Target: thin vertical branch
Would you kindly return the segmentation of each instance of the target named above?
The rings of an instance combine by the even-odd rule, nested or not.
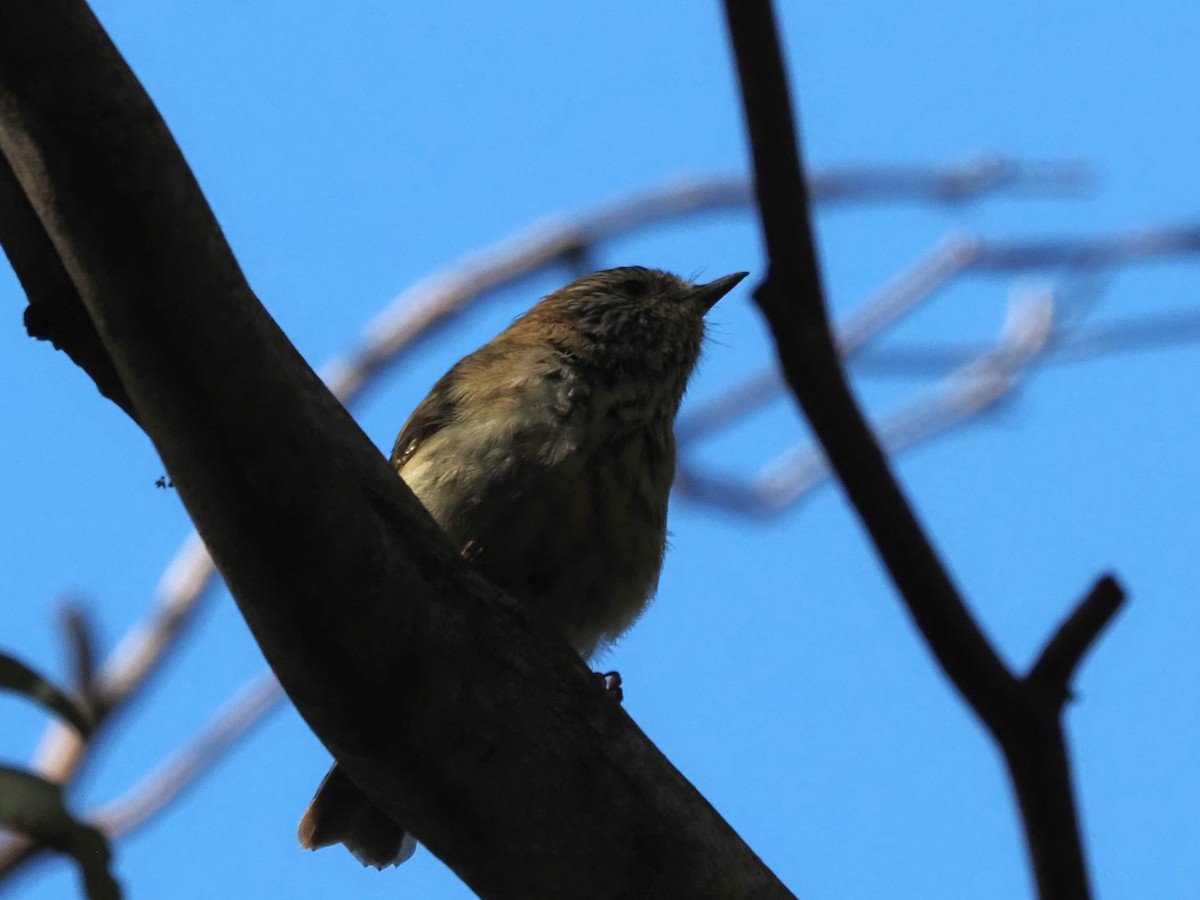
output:
[[[1043,665],[1036,672],[1052,671],[1062,684],[1045,684],[1036,679],[1019,679],[1006,667],[971,614],[912,511],[847,384],[827,314],[810,220],[809,204],[786,75],[770,0],[726,0],[725,7],[753,156],[758,204],[769,268],[754,296],[773,334],[786,379],[815,432],[910,613],[940,665],[995,738],[1003,752],[1017,796],[1039,893],[1043,900],[1091,896],[1061,718],[1073,665]],[[1072,635],[1069,657],[1079,659],[1122,602],[1121,589],[1108,577],[1106,617],[1085,617],[1095,627],[1059,629]]]
[[[768,258],[768,273],[754,294],[775,339],[784,375],[808,419],[919,627],[927,634],[939,661],[986,720],[1017,685],[971,616],[903,494],[846,381],[826,309],[809,217],[809,198],[802,169],[786,79],[769,1],[725,3],[738,66],[754,159],[756,188]]]

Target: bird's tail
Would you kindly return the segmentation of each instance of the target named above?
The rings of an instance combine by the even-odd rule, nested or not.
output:
[[[371,803],[335,762],[321,784],[299,824],[298,837],[301,845],[310,851],[341,842],[365,866],[373,866],[378,869],[401,864],[414,854],[417,844],[416,840],[386,814]]]

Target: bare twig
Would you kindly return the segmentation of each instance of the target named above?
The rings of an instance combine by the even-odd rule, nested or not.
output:
[[[1027,676],[1027,680],[1037,684],[1064,700],[1069,697],[1071,681],[1082,660],[1122,606],[1125,598],[1123,590],[1110,575],[1101,577],[1068,618],[1064,621],[1043,650]]]
[[[956,275],[969,266],[976,255],[979,242],[965,238],[953,238],[940,243],[905,272],[890,281],[881,291],[850,315],[837,329],[837,345],[842,358],[851,358],[887,327],[894,324],[933,295]],[[785,387],[779,369],[772,367],[726,390],[717,397],[682,415],[677,425],[677,437],[683,445],[707,434],[720,430],[778,396]]]
[[[101,707],[95,681],[95,639],[90,618],[82,606],[73,601],[65,604],[61,611],[60,618],[72,674],[72,684],[94,723],[97,719]]]
[[[961,202],[995,190],[1006,189],[1011,193],[1079,195],[1086,193],[1094,186],[1094,178],[1086,165],[1078,162],[1025,162],[993,156],[983,156],[951,168],[888,167],[827,169],[809,179],[809,190],[813,201],[818,204],[847,197],[856,199],[873,198],[892,201],[905,198],[926,201],[934,197],[948,203]]]
[[[1086,238],[1048,242],[997,242],[963,234],[944,240],[838,326],[836,340],[842,358],[873,374],[932,375],[940,376],[990,351],[983,346],[869,347],[874,338],[917,306],[929,300],[958,277],[977,272],[1025,273],[1051,269],[1073,279],[1137,263],[1200,253],[1199,226],[1183,225]],[[1120,324],[1083,328],[1074,317],[1059,316],[1047,349],[1039,355],[1039,365],[1091,357],[1124,350],[1200,341],[1200,314],[1192,311],[1132,318]],[[778,369],[769,367],[682,414],[676,432],[683,445],[728,426],[781,395],[786,386]]]
[[[1055,240],[992,243],[983,247],[972,267],[979,271],[1022,271],[1039,268],[1060,268],[1081,270],[1109,268],[1147,261],[1200,252],[1200,223],[1142,230],[1088,239],[1074,237]]]
[[[1181,311],[1127,318],[1114,322],[1086,327],[1054,330],[1049,351],[1039,360],[1039,366],[1054,366],[1081,362],[1109,355],[1161,349],[1167,346],[1200,343],[1200,312]],[[856,360],[858,367],[867,373],[875,375],[926,376],[940,373],[980,354],[980,347],[968,345],[908,345],[901,347],[871,349]]]
[[[110,838],[120,837],[139,827],[187,790],[227,752],[271,711],[277,708],[287,698],[272,672],[267,671],[243,688],[195,738],[123,795],[91,813],[88,818]]]
[[[932,389],[876,423],[879,439],[891,457],[990,409],[1009,395],[1046,351],[1054,320],[1051,296],[1017,298],[996,346],[967,361]],[[682,496],[735,512],[750,515],[769,515],[788,508],[830,477],[831,469],[821,448],[809,445],[788,450],[762,468],[754,478],[733,480],[705,472],[684,457],[675,486]]]
[[[371,323],[358,346],[326,367],[324,378],[337,397],[347,400],[369,385],[382,367],[396,363],[406,351],[439,332],[489,294],[553,266],[564,265],[575,275],[603,242],[657,224],[721,210],[745,209],[751,201],[750,188],[743,180],[718,176],[702,176],[645,190],[587,213],[549,217],[509,238],[455,262],[398,295]],[[1042,194],[1075,194],[1091,180],[1082,165],[1070,163],[1035,165],[991,156],[935,168],[867,167],[814,173],[810,184],[815,202],[913,199],[933,203],[977,199],[1003,189]],[[958,238],[924,263],[931,271],[915,270],[906,277],[913,280],[937,276],[937,265],[953,266],[961,254],[970,254],[973,241]],[[849,323],[851,342],[859,325],[869,328],[871,323]],[[899,296],[903,283],[895,285]]]
[[[190,619],[198,601],[215,583],[215,568],[201,541],[193,534],[179,550],[165,572],[158,590],[158,599],[150,614],[124,637],[96,672],[92,680],[98,723],[104,722],[131,698],[160,663]],[[65,782],[76,772],[85,755],[87,744],[69,730],[57,727],[48,731],[36,753],[35,767],[53,781]],[[0,846],[0,874],[4,871],[4,851]]]
[[[61,721],[68,723],[70,727],[85,735],[91,732],[92,726],[87,710],[82,707],[77,698],[20,660],[0,651],[0,691],[12,691],[41,706]]]

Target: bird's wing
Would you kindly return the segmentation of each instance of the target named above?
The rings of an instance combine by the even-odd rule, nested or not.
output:
[[[461,363],[451,368],[435,385],[430,392],[414,411],[399,433],[391,455],[391,465],[399,473],[423,442],[456,419],[459,411],[458,401],[452,389]]]

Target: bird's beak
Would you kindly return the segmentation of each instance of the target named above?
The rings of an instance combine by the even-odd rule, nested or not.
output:
[[[746,272],[739,272],[715,280],[706,284],[695,286],[688,299],[697,304],[705,313],[709,310],[724,296],[749,274]]]

